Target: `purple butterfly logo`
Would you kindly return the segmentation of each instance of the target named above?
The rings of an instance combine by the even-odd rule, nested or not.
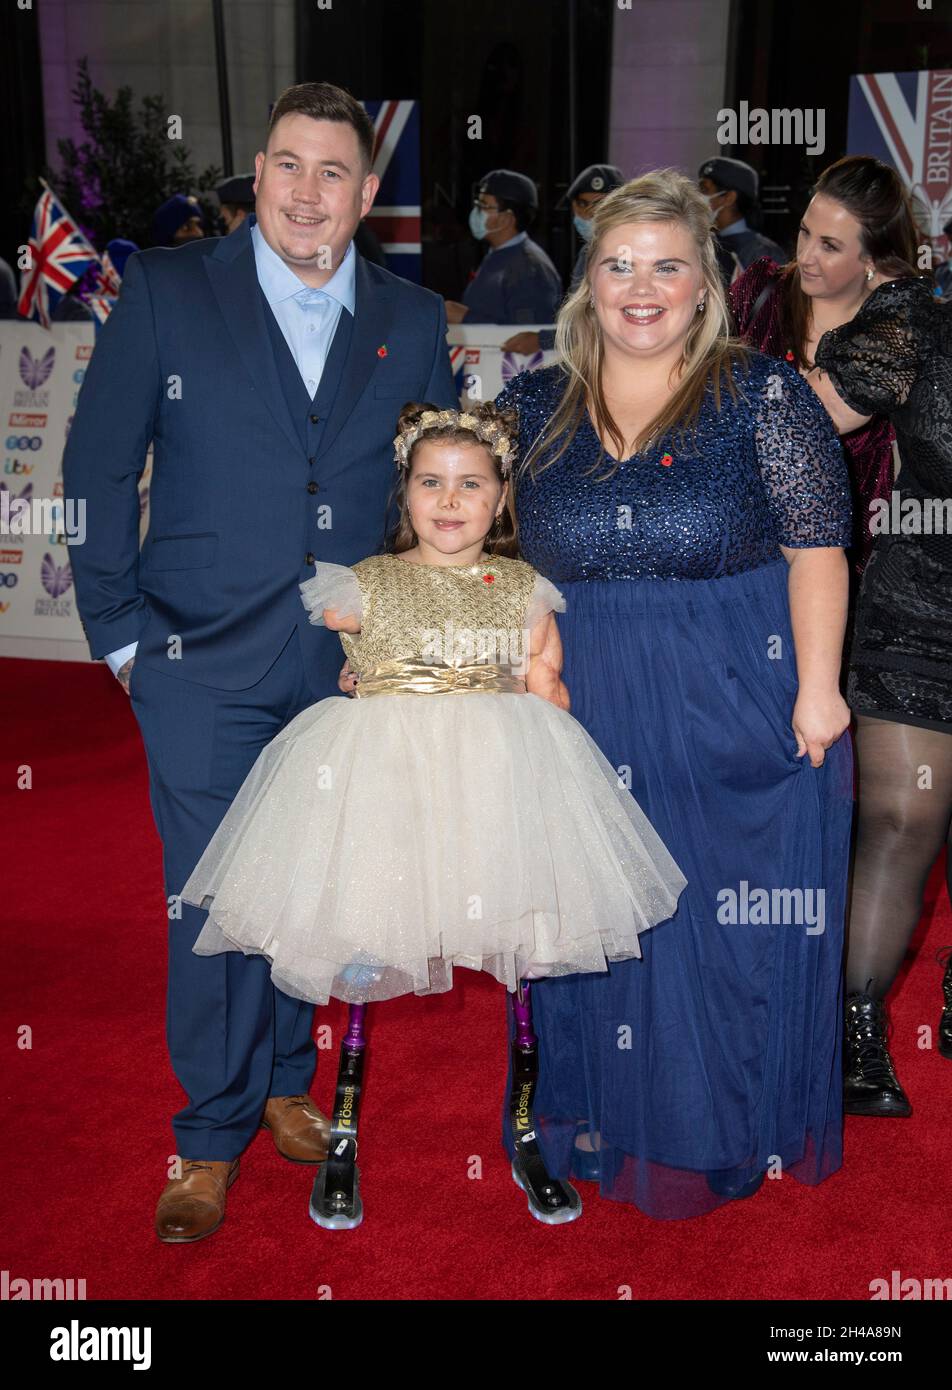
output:
[[[524,371],[535,370],[542,365],[544,358],[543,352],[538,351],[528,356],[523,366],[516,366],[515,355],[509,352],[504,352],[502,358],[501,376],[504,385]]]
[[[18,501],[28,503],[32,500],[33,483],[28,481],[16,498],[11,492],[11,503]],[[4,482],[0,480],[0,492],[9,492],[10,490]]]
[[[41,581],[45,590],[54,599],[61,597],[71,586],[73,581],[69,561],[61,566],[57,566],[50,554],[46,553],[43,557],[41,571]]]
[[[55,356],[55,348],[51,346],[42,357],[34,358],[28,347],[24,346],[21,350],[19,361],[19,371],[24,384],[31,390],[37,390],[48,380],[53,368]]]

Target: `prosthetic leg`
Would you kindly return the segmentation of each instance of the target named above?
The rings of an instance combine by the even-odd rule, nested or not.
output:
[[[529,1213],[543,1224],[563,1224],[576,1220],[582,1213],[581,1197],[572,1185],[551,1179],[537,1144],[533,1106],[538,1074],[538,1040],[532,1029],[531,986],[529,980],[522,980],[513,998],[515,1036],[511,1043],[511,1086],[509,1098],[510,1123],[516,1156],[511,1169],[514,1181],[527,1194]]]
[[[359,1170],[356,1165],[358,1120],[362,1091],[366,1041],[364,1031],[366,1004],[349,1005],[348,1028],[342,1043],[328,1155],[315,1176],[309,1207],[310,1218],[324,1229],[354,1229],[363,1221],[363,1206],[359,1191]],[[511,1045],[512,1080],[508,1106],[516,1155],[511,1170],[514,1181],[526,1193],[531,1216],[545,1224],[562,1224],[576,1220],[583,1210],[580,1196],[571,1185],[550,1178],[538,1147],[534,1122],[533,1106],[538,1074],[538,1041],[532,1029],[530,983],[522,980],[512,1003],[517,1027]]]
[[[348,1029],[342,1042],[328,1157],[319,1167],[313,1186],[309,1207],[309,1216],[324,1229],[354,1229],[363,1221],[363,1206],[359,1191],[359,1170],[356,1165],[358,1116],[362,1092],[363,1070],[366,1042],[364,1031],[366,1004],[351,1004],[349,1008]]]

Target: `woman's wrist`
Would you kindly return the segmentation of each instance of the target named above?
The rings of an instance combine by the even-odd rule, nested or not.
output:
[[[838,677],[808,677],[798,681],[798,696],[816,699],[823,698],[842,697]]]

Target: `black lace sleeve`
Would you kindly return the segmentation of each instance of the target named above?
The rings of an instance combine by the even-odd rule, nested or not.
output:
[[[925,281],[912,277],[905,277],[880,285],[851,320],[824,334],[817,345],[815,364],[828,374],[837,392],[849,407],[861,414],[887,414],[905,403],[917,376],[931,337],[932,294]]]

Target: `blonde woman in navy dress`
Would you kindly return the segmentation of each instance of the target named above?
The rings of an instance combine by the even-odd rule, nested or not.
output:
[[[842,1159],[841,957],[852,794],[849,712],[837,688],[849,586],[844,548],[852,541],[849,481],[840,446],[821,402],[793,368],[732,342],[705,202],[685,176],[663,169],[619,187],[597,206],[585,277],[563,306],[556,333],[560,364],[515,378],[496,401],[519,408],[522,456],[515,489],[522,553],[568,600],[558,622],[573,713],[623,776],[688,878],[675,917],[643,934],[644,960],[613,963],[603,975],[540,982],[533,999],[543,1061],[537,1109],[549,1172],[598,1180],[603,1196],[632,1203],[653,1217],[690,1217],[758,1190],[765,1171],[815,1185],[839,1167]]]

